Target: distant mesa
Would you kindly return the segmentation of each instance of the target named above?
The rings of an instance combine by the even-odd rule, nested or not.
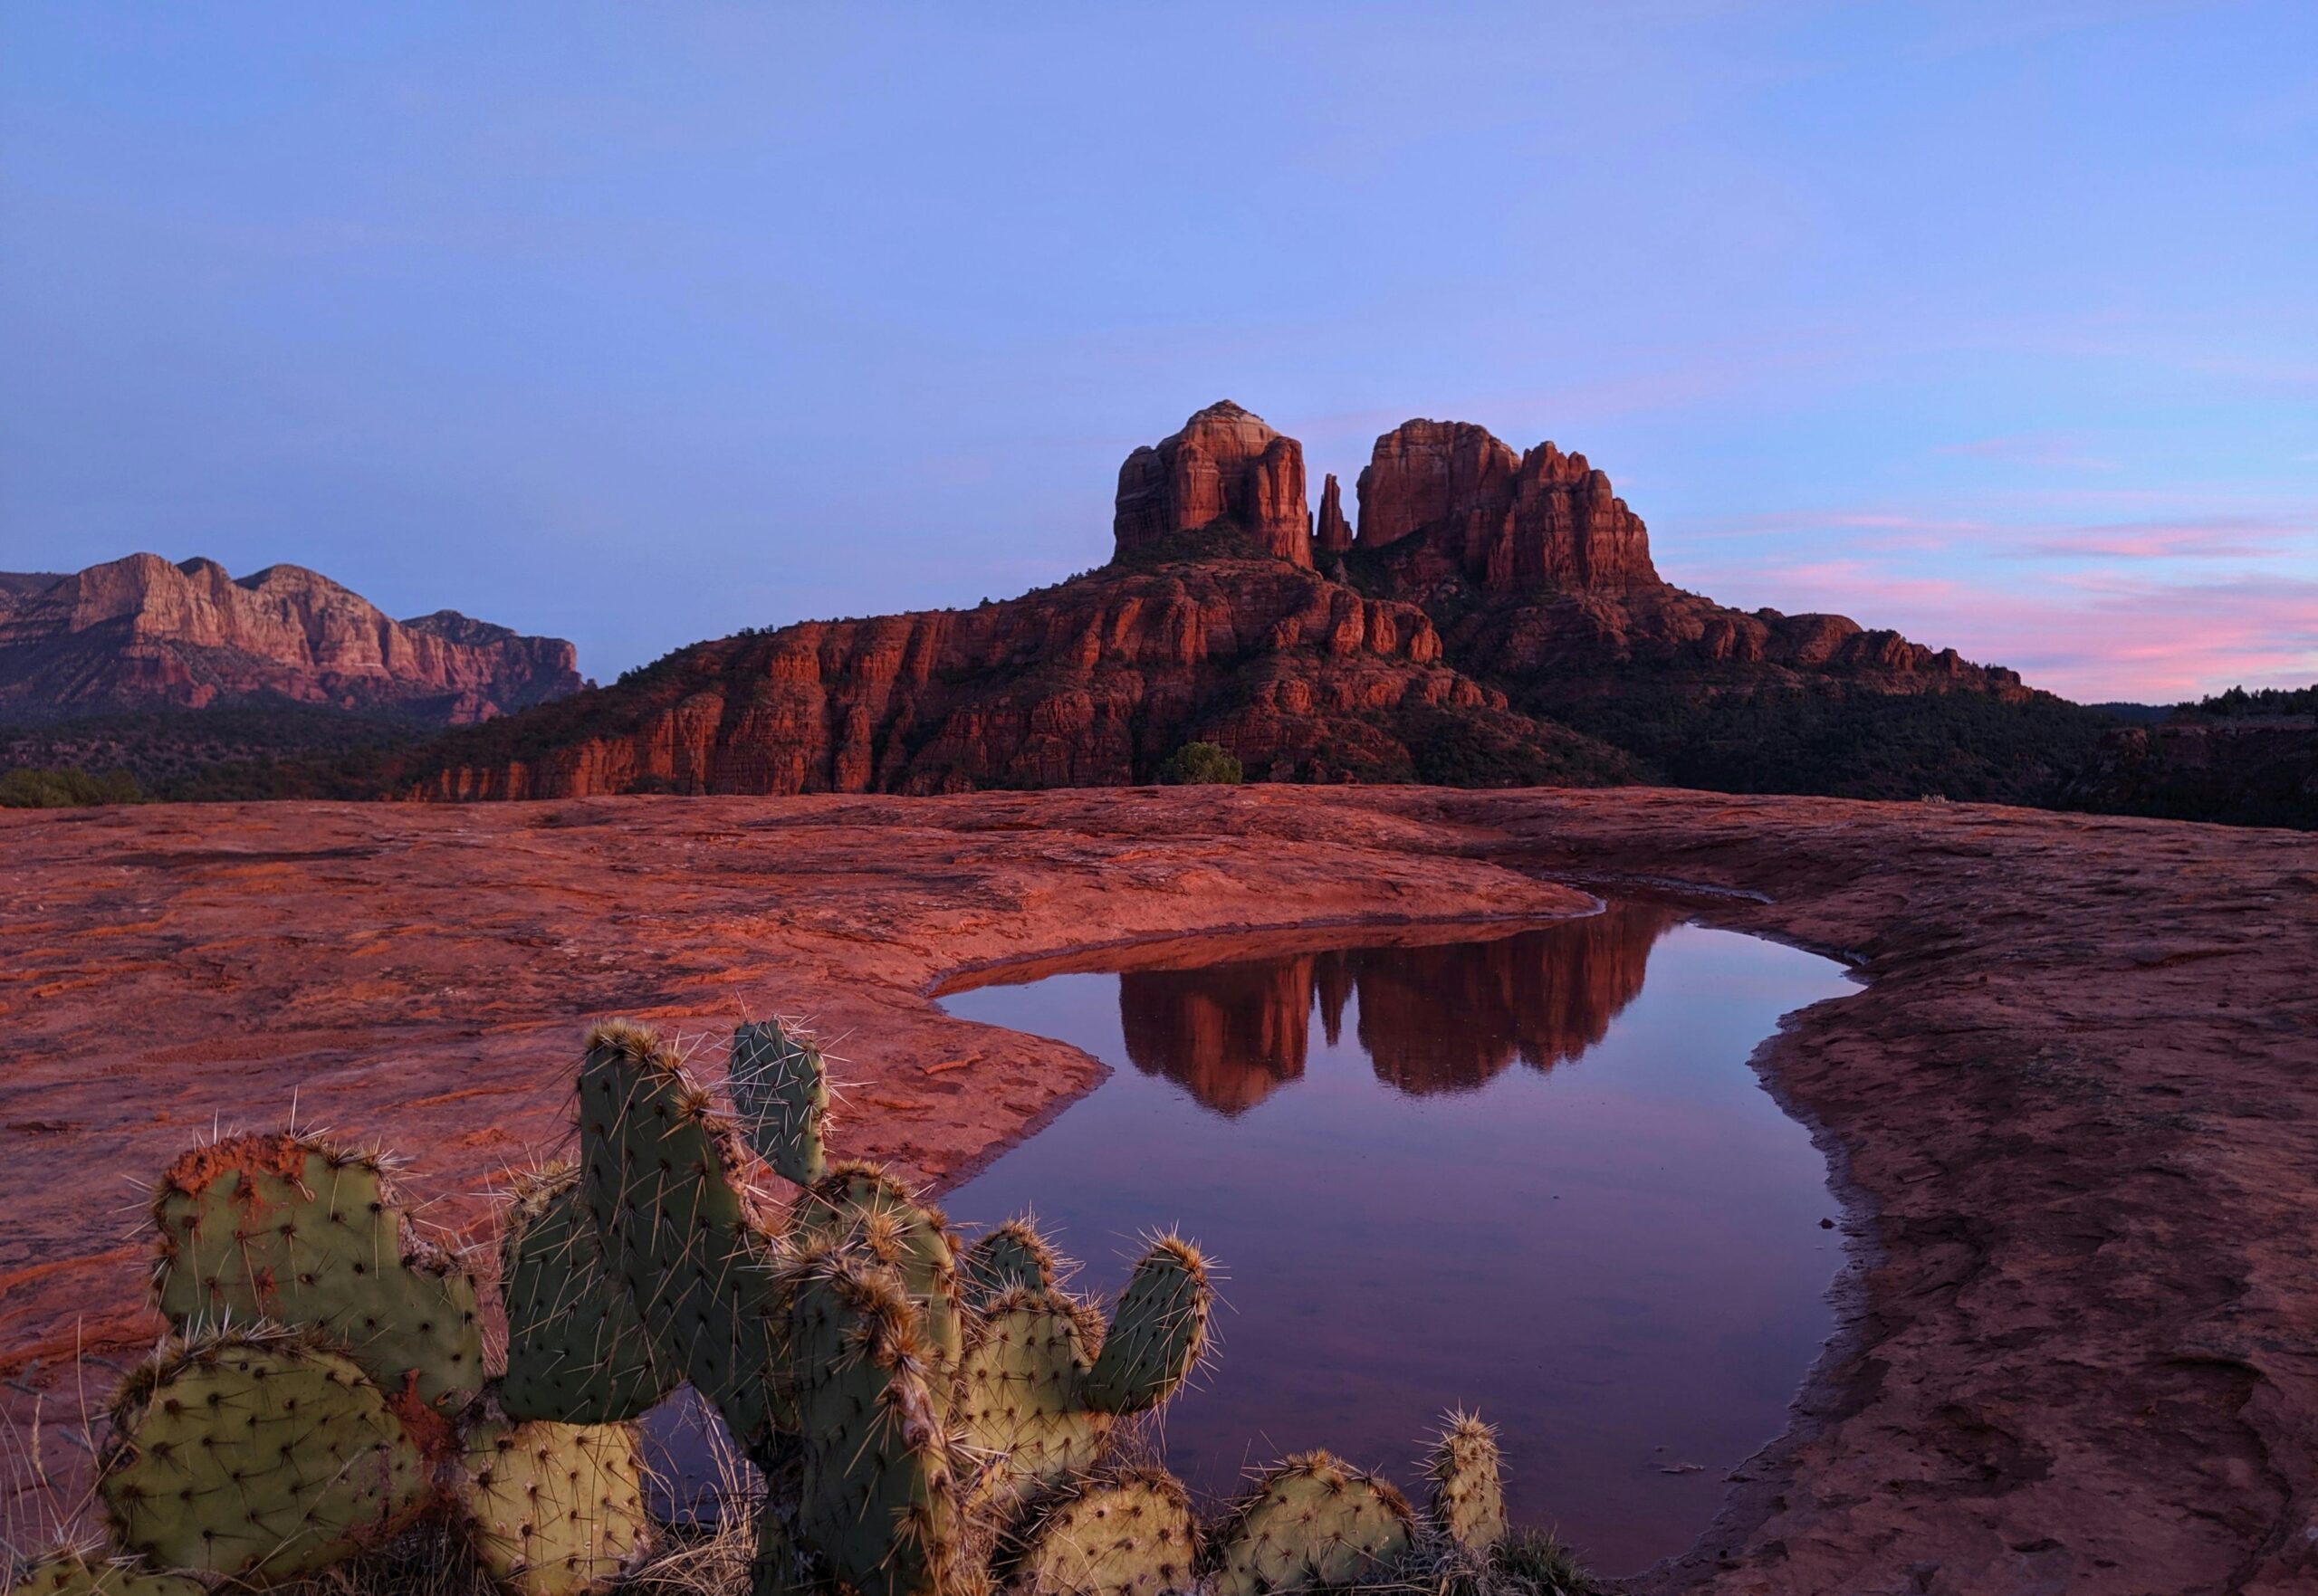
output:
[[[308,569],[278,564],[236,580],[212,559],[192,559],[177,564],[143,552],[68,575],[0,573],[0,722],[23,724],[107,712],[201,709],[218,704],[279,701],[389,714],[439,726],[476,723],[582,689],[570,642],[527,636],[449,610],[397,622],[350,590]]]

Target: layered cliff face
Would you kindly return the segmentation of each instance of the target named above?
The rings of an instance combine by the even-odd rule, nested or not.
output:
[[[570,693],[582,686],[570,643],[525,636],[449,611],[398,623],[352,592],[309,569],[282,564],[236,581],[214,561],[196,559],[177,566],[150,554],[139,554],[60,578],[0,579],[0,721],[38,721],[108,711],[203,707],[260,698],[391,712],[445,724],[472,723]]]
[[[1000,788],[1115,785],[1143,781],[1183,742],[1203,739],[1231,748],[1258,778],[1416,779],[1445,751],[1463,759],[1513,759],[1542,779],[1618,779],[1629,768],[1613,750],[1509,711],[1504,697],[1440,664],[1441,640],[1421,608],[1369,597],[1280,560],[1193,561],[1150,570],[1103,571],[1007,603],[848,622],[810,623],[685,649],[622,684],[443,743],[413,774],[413,796],[450,798],[555,797],[643,790],[766,793],[886,791],[924,793]]]
[[[1301,446],[1228,399],[1196,413],[1180,431],[1154,446],[1139,447],[1130,454],[1120,470],[1115,510],[1115,559],[1125,559],[1160,545],[1173,534],[1202,530],[1222,522],[1244,536],[1254,550],[1300,566],[1311,566],[1311,530]]]

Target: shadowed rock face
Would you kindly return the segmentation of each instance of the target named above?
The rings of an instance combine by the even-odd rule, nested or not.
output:
[[[1518,1060],[1541,1071],[1575,1058],[1602,1039],[1614,1018],[1640,993],[1652,945],[1681,917],[1663,906],[1628,903],[1585,919],[1486,941],[1293,954],[1174,970],[1130,970],[1120,976],[1120,1013],[1128,1056],[1139,1070],[1176,1081],[1209,1109],[1237,1116],[1305,1073],[1311,1015],[1317,1008],[1328,1046],[1338,1044],[1347,1007],[1356,1008],[1358,1039],[1379,1079],[1412,1095],[1478,1089]]]
[[[1178,532],[1201,530],[1223,521],[1241,531],[1256,550],[1300,566],[1312,565],[1310,525],[1301,446],[1228,399],[1196,413],[1181,430],[1156,445],[1135,448],[1121,466],[1115,513],[1115,558],[1127,558]]]
[[[447,610],[398,623],[349,589],[303,568],[279,564],[236,581],[214,561],[196,559],[177,564],[141,553],[68,576],[0,579],[0,721],[118,710],[205,707],[214,702],[267,696],[351,709],[384,709],[454,725],[477,722],[571,693],[582,687],[570,642],[522,635]]]

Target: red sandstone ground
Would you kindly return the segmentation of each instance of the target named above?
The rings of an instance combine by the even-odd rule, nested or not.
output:
[[[0,815],[10,884],[0,997],[15,1057],[0,1092],[0,1360],[20,1423],[42,1389],[53,1467],[66,1471],[75,1346],[124,1362],[148,1340],[130,1183],[213,1123],[263,1127],[287,1113],[400,1147],[436,1222],[478,1236],[499,1171],[557,1142],[577,1037],[587,1020],[618,1012],[712,1039],[741,1012],[803,1011],[846,1037],[852,1111],[841,1144],[932,1179],[952,1178],[1092,1082],[1093,1062],[1060,1045],[945,1018],[926,994],[957,970],[1119,939],[1336,920],[1556,913],[1580,903],[1569,889],[1675,882],[1730,891],[1704,917],[1848,955],[1871,982],[1861,995],[1805,1012],[1758,1062],[1838,1162],[1858,1259],[1841,1337],[1806,1389],[1789,1434],[1742,1470],[1723,1521],[1647,1589],[1742,1592],[2288,1591],[2318,1582],[2318,847],[2300,835],[1973,808],[1652,792],[1499,792],[1264,788],[897,798],[608,799],[460,808],[282,805]]]

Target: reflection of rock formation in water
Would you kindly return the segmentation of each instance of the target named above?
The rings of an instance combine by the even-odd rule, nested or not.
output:
[[[1680,915],[1659,906],[1625,903],[1597,916],[1483,942],[1362,949],[1243,960],[1188,970],[1130,971],[1121,974],[1121,1014],[1128,1056],[1138,1069],[1179,1082],[1204,1104],[1228,1115],[1242,1113],[1303,1072],[1310,1014],[1317,1007],[1328,1045],[1338,1043],[1346,1004],[1357,998],[1357,1037],[1381,1080],[1411,1094],[1469,1090],[1484,1084],[1518,1058],[1541,1070],[1575,1057],[1602,1038],[1614,1017],[1641,991],[1650,948]]]
[[[1411,1094],[1468,1090],[1482,1085],[1518,1058],[1541,1071],[1574,1058],[1602,1039],[1614,1018],[1641,992],[1651,946],[1679,917],[1661,906],[1613,904],[1603,914],[1489,942],[1421,948],[1355,951],[1330,956],[1350,963],[1358,997],[1358,1037],[1381,1080]]]
[[[1227,1115],[1240,1113],[1303,1071],[1313,999],[1312,958],[1297,956],[1239,961],[1189,970],[1130,971],[1121,974],[1121,1016],[1128,1057],[1138,1069],[1178,1081],[1203,1104]]]

